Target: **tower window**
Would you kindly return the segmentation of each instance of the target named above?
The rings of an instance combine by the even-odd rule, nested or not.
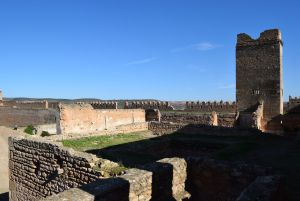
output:
[[[255,95],[259,95],[260,93],[260,91],[258,90],[253,90],[253,94]]]

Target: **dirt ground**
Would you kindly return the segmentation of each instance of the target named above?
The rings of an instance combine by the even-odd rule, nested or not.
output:
[[[11,136],[17,136],[24,135],[26,134],[22,132],[24,131],[16,131],[10,128],[0,126],[0,194],[2,194],[8,192],[9,187],[9,183],[8,172],[9,171],[8,166],[8,137]]]

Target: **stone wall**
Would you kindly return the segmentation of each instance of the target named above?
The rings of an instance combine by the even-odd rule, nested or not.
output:
[[[263,103],[261,104],[256,105],[256,108],[252,111],[244,111],[239,113],[238,120],[238,125],[239,127],[248,128],[253,128],[261,130],[265,130],[266,125],[265,125],[263,117],[264,105]]]
[[[205,113],[202,114],[190,112],[181,112],[183,111],[178,112],[174,111],[175,112],[162,112],[161,118],[161,122],[165,122],[166,123],[170,122],[182,124],[195,124],[210,125],[226,127],[234,127],[235,125],[236,120],[236,116],[234,113],[220,114],[216,114],[215,112],[209,113],[211,114]]]
[[[289,96],[289,102],[287,104],[287,111],[288,111],[298,106],[300,106],[300,97],[293,97]]]
[[[168,122],[184,124],[194,124],[213,125],[217,125],[217,117],[216,113],[204,114],[193,113],[175,112],[163,112],[161,116],[161,122],[165,122],[168,123]]]
[[[138,108],[143,109],[158,109],[162,111],[167,110],[174,110],[174,107],[170,105],[170,103],[169,102],[155,101],[133,101],[131,102],[125,102],[125,104],[124,108],[127,109],[134,109]]]
[[[0,107],[0,125],[3,126],[14,127],[15,125],[20,126],[36,125],[47,124],[55,124],[58,113],[54,110],[40,109],[25,109],[6,107]]]
[[[252,135],[261,134],[261,131],[255,129],[247,128],[235,128],[227,127],[213,126],[197,124],[185,124],[173,123],[153,122],[149,122],[149,130],[153,132],[153,134],[158,135],[162,135],[171,134],[177,132],[184,134],[192,134],[222,136],[247,136]]]
[[[3,99],[3,94],[1,90],[0,91],[0,101],[4,100]]]
[[[139,109],[119,109],[115,110],[113,109],[109,109],[101,110],[95,109],[89,104],[59,104],[59,114],[60,118],[58,122],[58,133],[67,134],[75,134],[86,133],[84,134],[94,133],[106,130],[115,130],[118,126],[145,122],[145,110]]]
[[[282,47],[281,34],[278,29],[263,31],[256,41],[246,34],[238,34],[236,48],[236,91],[237,111],[241,112],[245,111],[259,103],[264,102],[264,110],[263,115],[266,121],[268,121],[277,116],[283,113],[283,91],[282,68]]]
[[[9,100],[5,100],[2,102],[3,106],[15,108],[26,109],[48,109],[48,101],[15,101]]]
[[[214,112],[212,111],[219,113],[236,113],[236,103],[234,102],[222,102],[224,101],[216,102],[217,101],[211,102],[202,102],[196,101],[198,102],[186,102],[186,106],[185,110],[189,111],[208,112]]]
[[[275,201],[271,198],[276,197],[276,201],[285,201],[285,199],[281,194],[280,190],[281,184],[279,176],[272,176],[268,175],[267,169],[257,166],[252,166],[244,164],[233,164],[216,161],[211,159],[191,158],[187,159],[175,158],[167,158],[151,164],[133,169],[128,170],[125,175],[119,177],[101,180],[96,181],[78,188],[71,189],[44,199],[44,201],[73,201],[75,196],[77,200],[88,201],[98,201],[102,200],[117,201],[133,201],[137,200],[142,201],[150,200],[157,201],[175,200],[179,201],[184,200],[198,201],[243,200],[247,200],[248,196],[251,195],[252,200]]]
[[[98,101],[94,102],[77,102],[77,104],[91,104],[94,109],[118,109],[118,102],[103,102]]]
[[[42,142],[25,139],[21,139],[9,138],[9,165],[10,173],[9,177],[10,201],[31,201],[38,200],[44,197],[72,188],[95,181],[101,175],[92,169],[92,166],[96,163],[97,159],[91,155],[82,153],[75,152],[72,150],[68,150],[57,145],[46,142]]]

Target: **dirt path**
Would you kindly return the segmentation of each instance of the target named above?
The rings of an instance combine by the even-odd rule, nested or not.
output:
[[[18,136],[23,135],[25,134],[21,131],[17,131],[13,130],[10,128],[0,126],[0,194],[7,192],[8,192],[9,185],[8,170],[8,137],[11,136]]]

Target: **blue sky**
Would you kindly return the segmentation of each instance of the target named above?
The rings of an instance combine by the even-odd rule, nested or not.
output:
[[[296,0],[277,1],[273,0],[234,1],[230,0],[225,1],[175,0],[25,0],[2,0],[0,4],[0,87],[6,97],[33,97],[74,98],[91,97],[105,99],[122,99],[153,98],[167,100],[235,100],[235,52],[236,34],[243,32],[250,34],[254,39],[258,37],[261,31],[272,28],[280,28],[283,36],[284,46],[284,89],[285,101],[289,95],[300,96],[300,1]]]

